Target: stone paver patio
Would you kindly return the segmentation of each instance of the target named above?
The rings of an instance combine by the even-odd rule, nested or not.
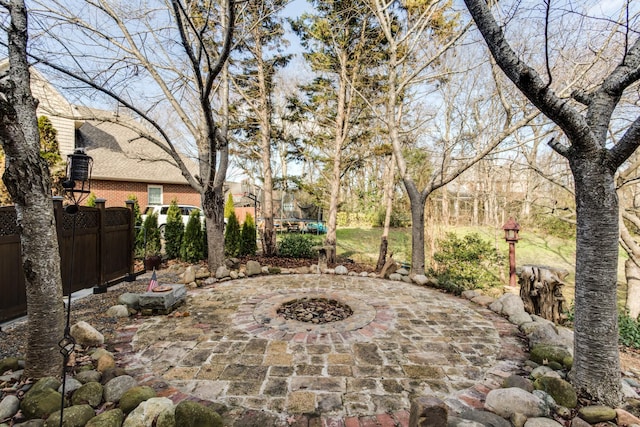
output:
[[[415,396],[432,395],[443,399],[453,411],[480,406],[487,392],[501,384],[503,378],[517,371],[526,356],[516,327],[489,310],[463,299],[409,283],[354,276],[322,275],[274,275],[216,283],[213,287],[189,290],[186,304],[178,308],[190,315],[182,317],[155,316],[143,318],[121,330],[116,348],[120,362],[144,384],[150,384],[176,401],[190,397],[275,414],[283,425],[301,425],[299,419],[313,417],[322,426],[408,426],[410,403]],[[275,312],[282,303],[307,296],[332,298],[347,304],[354,310],[353,316],[341,321],[319,325],[280,318]]]

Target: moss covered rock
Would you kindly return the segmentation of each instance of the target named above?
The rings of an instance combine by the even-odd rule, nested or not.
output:
[[[596,405],[594,406],[588,406],[581,408],[578,413],[579,417],[590,424],[594,424],[602,422],[610,421],[615,419],[617,414],[615,410],[606,406]]]
[[[118,408],[104,412],[93,418],[87,423],[85,427],[119,427],[122,425],[124,418],[124,414],[122,410]]]
[[[54,412],[59,411],[61,404],[62,394],[51,388],[42,388],[34,390],[32,389],[27,392],[21,402],[20,408],[25,417],[29,419],[39,418],[44,419]]]
[[[574,388],[566,381],[559,378],[547,376],[542,376],[534,381],[534,387],[538,390],[544,391],[554,398],[557,404],[569,408],[575,408],[577,404],[577,394]]]
[[[562,347],[545,344],[537,344],[530,350],[530,359],[539,364],[547,364],[551,362],[557,362],[567,369],[571,369],[573,362],[573,358],[568,350]]]
[[[120,407],[124,413],[128,413],[137,407],[140,403],[156,396],[155,390],[150,387],[146,386],[138,386],[130,389],[125,392],[120,399]]]
[[[95,382],[88,382],[76,390],[72,396],[71,403],[74,405],[88,404],[94,408],[98,407],[102,401],[103,393],[103,387],[101,383]]]
[[[175,420],[176,426],[185,427],[223,427],[223,422],[221,416],[217,413],[209,408],[192,401],[182,401],[175,407]]]
[[[0,375],[1,375],[8,371],[15,371],[20,369],[19,365],[19,361],[17,358],[13,357],[9,357],[0,360]]]
[[[88,405],[84,404],[82,405],[72,406],[65,408],[62,417],[62,424],[60,422],[60,417],[61,415],[59,410],[48,417],[43,427],[58,427],[61,425],[64,427],[84,427],[95,415],[93,408]]]

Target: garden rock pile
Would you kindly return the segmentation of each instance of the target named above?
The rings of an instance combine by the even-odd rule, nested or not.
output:
[[[62,413],[63,421],[60,425],[63,386],[59,378],[45,377],[34,383],[22,377],[22,362],[15,358],[0,359],[0,386],[2,390],[0,404],[0,427],[46,427],[137,427],[149,426],[164,427],[219,427],[223,425],[222,417],[211,408],[192,401],[182,401],[176,405],[170,399],[160,396],[151,387],[141,386],[123,369],[115,367],[115,361],[111,353],[102,348],[95,348],[86,353],[80,345],[76,351],[77,364],[73,370],[75,375],[67,377],[64,389],[65,407]]]

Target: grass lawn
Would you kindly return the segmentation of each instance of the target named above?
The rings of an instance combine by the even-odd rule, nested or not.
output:
[[[528,264],[543,265],[566,270],[570,273],[565,280],[567,284],[564,294],[568,301],[574,300],[575,270],[575,240],[565,239],[547,235],[540,231],[523,229],[519,235],[520,239],[516,245],[516,259],[517,265],[524,265]],[[382,228],[354,228],[342,227],[337,230],[337,249],[338,255],[347,257],[359,262],[373,265],[377,262]],[[444,237],[447,232],[454,232],[460,236],[475,232],[479,233],[484,239],[493,243],[501,253],[508,257],[508,245],[504,239],[504,233],[502,228],[483,227],[438,227],[433,233],[440,238]],[[411,237],[409,228],[391,229],[389,239],[389,252],[393,252],[395,261],[403,262],[409,262],[411,258]],[[619,259],[618,278],[618,287],[619,301],[623,306],[626,293],[626,285],[624,275],[624,263],[627,258],[625,253],[621,250]],[[430,265],[427,252],[426,266]]]

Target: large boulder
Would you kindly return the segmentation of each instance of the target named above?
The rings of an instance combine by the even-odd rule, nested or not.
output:
[[[124,414],[122,410],[118,408],[101,413],[97,416],[93,418],[87,423],[85,427],[119,427],[122,425],[124,418]]]
[[[94,408],[98,407],[102,401],[103,395],[104,390],[102,384],[95,382],[88,382],[75,391],[72,397],[71,401],[73,405],[87,404]]]
[[[598,405],[592,406],[586,406],[579,409],[578,414],[579,417],[590,424],[595,424],[597,423],[611,421],[615,419],[617,415],[616,411],[612,408],[606,406]]]
[[[175,418],[176,426],[185,427],[223,427],[223,422],[221,416],[211,409],[192,401],[182,401],[175,407]]]
[[[337,265],[335,269],[335,274],[338,275],[346,275],[348,274],[348,270],[345,266],[341,265]]]
[[[246,270],[245,274],[249,277],[257,275],[260,275],[262,272],[262,268],[259,262],[251,260],[248,260],[246,266]]]
[[[215,276],[216,279],[221,279],[226,278],[230,276],[230,269],[223,265],[221,266],[219,266],[216,271]]]
[[[536,417],[538,418],[530,418],[525,422],[524,427],[561,427],[563,425],[552,419],[548,418]]]
[[[501,304],[501,313],[509,317],[525,312],[524,308],[524,304],[522,300],[518,295],[507,293],[500,297],[499,300]]]
[[[20,408],[24,416],[28,419],[39,418],[44,419],[54,412],[59,411],[62,397],[60,393],[51,388],[45,388],[43,389],[29,390],[23,398],[20,404]]]
[[[64,409],[62,417],[62,425],[65,427],[84,427],[95,415],[94,409],[88,405],[79,405],[75,406],[71,406]],[[59,427],[61,424],[61,414],[59,410],[47,418],[44,427]]]
[[[531,348],[530,355],[530,359],[539,364],[549,363],[547,362],[555,361],[559,363],[564,367],[570,370],[573,364],[573,358],[568,350],[559,346],[543,344],[536,344]]]
[[[75,339],[76,343],[86,347],[99,346],[104,343],[104,336],[98,331],[88,323],[84,321],[79,321],[70,328],[71,336]]]
[[[84,384],[91,382],[100,382],[103,374],[95,370],[91,369],[91,370],[82,371],[78,373],[75,375],[75,379],[79,381]]]
[[[537,390],[541,390],[546,392],[555,400],[557,404],[569,408],[575,408],[577,404],[577,393],[570,383],[562,379],[548,376],[543,376],[535,380],[534,386]]]
[[[549,415],[550,410],[543,400],[533,394],[514,386],[513,388],[504,388],[492,390],[487,394],[484,407],[488,410],[497,414],[508,420],[514,413],[520,413],[528,417],[545,417]]]
[[[123,412],[128,414],[133,410],[141,403],[149,399],[157,396],[155,390],[148,386],[137,386],[128,390],[121,396],[119,406]]]
[[[20,369],[19,364],[19,359],[14,357],[9,357],[0,360],[0,375],[1,375],[8,371],[15,371]]]
[[[111,317],[120,318],[124,318],[129,317],[129,310],[128,306],[124,305],[116,305],[109,307],[106,312],[106,315]]]
[[[147,400],[139,404],[126,418],[122,426],[123,427],[138,427],[154,425],[157,419],[161,417],[164,412],[169,411],[173,412],[175,408],[172,401],[165,397],[155,397]],[[182,427],[183,425],[179,424],[175,425]],[[202,427],[206,427],[204,424]]]
[[[118,297],[118,303],[126,306],[130,308],[135,310],[139,310],[140,306],[139,305],[140,296],[138,293],[134,293],[126,292]]]
[[[128,375],[124,375],[113,378],[104,385],[103,397],[106,402],[112,402],[117,403],[125,392],[130,389],[138,385],[135,379]]]
[[[12,395],[6,395],[0,402],[0,421],[11,417],[17,413],[20,407],[20,400],[16,396]]]

